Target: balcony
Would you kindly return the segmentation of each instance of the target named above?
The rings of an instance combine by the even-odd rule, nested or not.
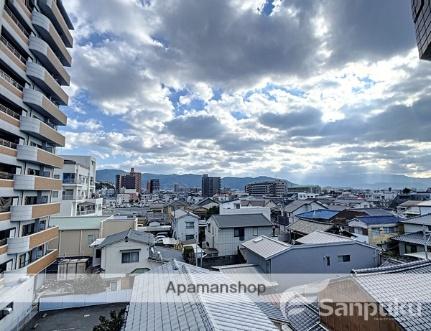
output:
[[[17,190],[32,191],[30,190],[39,191],[60,191],[62,187],[61,180],[47,177],[28,175],[14,175],[14,189]]]
[[[38,64],[30,61],[27,65],[27,74],[43,91],[49,95],[58,103],[63,105],[67,105],[68,101],[68,96],[61,87],[60,85],[44,67]]]
[[[0,189],[3,188],[13,188],[14,186],[14,181],[9,179],[0,179]]]
[[[17,51],[15,47],[3,36],[0,36],[0,50],[7,54],[10,59],[21,69],[25,71],[26,67],[26,63],[27,61],[25,57],[21,55],[21,53]]]
[[[21,24],[17,18],[12,12],[9,7],[5,6],[4,7],[3,16],[5,20],[26,45],[28,43],[28,39],[30,35],[30,32]]]
[[[11,212],[0,212],[0,222],[2,221],[6,221],[10,220],[11,216]]]
[[[7,157],[16,158],[17,154],[17,144],[14,143],[0,138],[0,155],[2,155]]]
[[[20,84],[17,81],[4,71],[0,69],[0,84],[10,92],[19,98],[22,98],[23,94],[23,91],[24,87]]]
[[[52,240],[58,237],[59,231],[59,227],[52,227],[32,234],[27,236],[23,236],[10,238],[7,239],[8,253],[11,254],[21,254],[27,252]]]
[[[58,257],[59,254],[57,249],[51,251],[47,254],[42,257],[31,263],[27,266],[27,274],[32,275],[38,274],[39,273],[44,270],[50,265],[54,262],[55,262]]]
[[[51,167],[58,168],[62,168],[64,164],[64,159],[54,154],[34,146],[24,145],[17,145],[17,160],[27,161],[31,162],[45,165]]]
[[[35,36],[30,36],[29,48],[36,57],[50,72],[57,79],[61,85],[70,85],[70,76],[63,66],[58,58],[53,51],[46,42],[39,38]]]
[[[51,21],[55,26],[63,41],[67,47],[73,47],[73,39],[68,26],[61,12],[57,5],[57,1],[53,0],[39,0],[38,3],[40,8],[43,13],[51,19]]]
[[[28,88],[24,88],[23,102],[30,107],[36,110],[46,116],[50,118],[53,123],[57,125],[66,125],[67,121],[67,118],[65,114],[59,110],[58,106],[56,105],[50,100],[42,93],[38,91]]]
[[[7,244],[5,245],[0,246],[0,255],[6,254],[8,250],[8,246]]]
[[[50,216],[56,214],[60,212],[60,203],[45,203],[47,204],[25,205],[11,206],[11,221],[23,221]]]
[[[0,120],[2,120],[14,126],[19,128],[20,124],[19,118],[20,120],[20,115],[9,108],[1,104],[0,105]]]
[[[10,2],[20,13],[23,17],[28,19],[31,20],[32,14],[32,8],[27,7],[26,3],[25,5],[25,0],[10,0]]]
[[[49,19],[44,15],[40,13],[35,11],[33,14],[32,22],[35,28],[43,38],[50,46],[54,51],[61,62],[65,66],[71,66],[71,56],[68,51],[63,41],[55,28]]]
[[[64,147],[65,143],[65,137],[58,132],[53,128],[36,118],[26,116],[22,116],[20,124],[21,131],[25,132],[42,140],[47,141],[56,146]]]

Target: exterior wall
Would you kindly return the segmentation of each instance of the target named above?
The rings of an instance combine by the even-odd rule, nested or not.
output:
[[[130,240],[126,242],[123,241],[107,246],[102,249],[101,256],[101,266],[105,271],[105,275],[116,274],[126,274],[131,272],[137,268],[150,268],[154,265],[148,261],[149,253],[149,246],[145,244],[136,242]],[[122,251],[127,251],[129,250],[139,250],[139,262],[135,263],[121,263],[122,259]]]
[[[175,219],[173,223],[174,238],[183,241],[187,240],[186,237],[188,235],[192,235],[195,237],[198,232],[199,224],[199,219],[191,215],[187,215],[177,219]],[[194,223],[194,227],[190,229],[186,228],[186,223],[189,223],[187,222],[192,222]]]
[[[67,257],[86,256],[90,257],[93,256],[93,248],[90,248],[88,241],[90,236],[95,239],[99,238],[99,229],[91,229],[89,230],[63,230],[59,231],[59,236],[58,240],[54,240],[49,243],[48,246],[51,249],[55,249],[59,244],[59,257]]]
[[[311,204],[307,204],[302,206],[296,210],[292,212],[288,213],[286,213],[286,215],[289,219],[289,224],[292,224],[295,220],[296,215],[306,212],[322,209],[322,206],[313,202],[309,203]]]
[[[260,214],[264,215],[269,221],[271,218],[271,211],[269,207],[240,207],[239,209],[235,208],[220,208],[220,215],[244,214]]]
[[[101,232],[100,236],[101,238],[105,238],[110,235],[116,233],[117,233],[128,230],[128,229],[132,229],[136,230],[137,228],[137,220],[135,217],[135,219],[113,220],[108,219],[101,222]]]

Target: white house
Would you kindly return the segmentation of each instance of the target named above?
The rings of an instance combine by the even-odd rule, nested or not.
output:
[[[246,203],[249,202],[245,200],[241,200],[237,200],[231,201],[220,204],[220,209],[219,211],[220,215],[248,214],[263,214],[266,218],[271,219],[271,208],[266,206],[268,204],[263,200],[262,206],[257,205],[252,203]]]
[[[191,240],[195,239],[196,234],[198,234],[199,230],[199,221],[200,217],[190,212],[182,210],[183,209],[179,209],[174,211],[174,218],[172,223],[173,237],[181,241]]]
[[[320,203],[316,201],[310,200],[295,200],[283,208],[283,216],[287,218],[288,219],[288,223],[291,224],[295,221],[295,216],[302,213],[310,211],[312,211],[320,209],[326,209],[327,207]]]
[[[273,225],[266,217],[261,214],[252,214],[248,215],[244,214],[238,215],[212,215],[208,220],[205,233],[206,243],[206,248],[215,249],[218,256],[238,255],[238,249],[242,242],[249,240],[261,235],[272,236],[273,234]]]

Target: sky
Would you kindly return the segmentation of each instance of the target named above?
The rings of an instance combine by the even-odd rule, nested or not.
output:
[[[335,175],[402,174],[417,177],[431,177],[431,99],[431,62],[419,61],[409,0],[156,0],[68,0],[64,2],[75,26],[71,86],[67,89],[71,96],[69,107],[62,108],[68,116],[68,125],[60,130],[66,135],[66,147],[59,151],[64,154],[87,154],[96,156],[99,169],[108,168],[128,169],[133,166],[140,171],[165,174],[204,173],[223,176],[274,176],[301,183],[320,176]]]

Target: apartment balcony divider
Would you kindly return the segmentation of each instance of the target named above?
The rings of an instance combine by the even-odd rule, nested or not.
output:
[[[29,191],[60,191],[62,187],[61,180],[53,178],[39,176],[29,175],[14,175],[14,189],[20,191],[20,190]]]
[[[56,146],[64,147],[65,143],[65,137],[54,129],[45,123],[36,118],[26,116],[22,116],[20,124],[21,131],[25,132],[42,140],[47,141]]]
[[[65,114],[59,110],[59,107],[55,104],[42,93],[36,90],[28,88],[24,88],[23,102],[30,107],[40,112],[44,115],[50,118],[53,123],[57,125],[66,125],[67,121],[67,118]]]
[[[60,212],[60,203],[44,203],[46,204],[25,205],[11,206],[11,221],[22,221],[50,216],[56,214]]]

